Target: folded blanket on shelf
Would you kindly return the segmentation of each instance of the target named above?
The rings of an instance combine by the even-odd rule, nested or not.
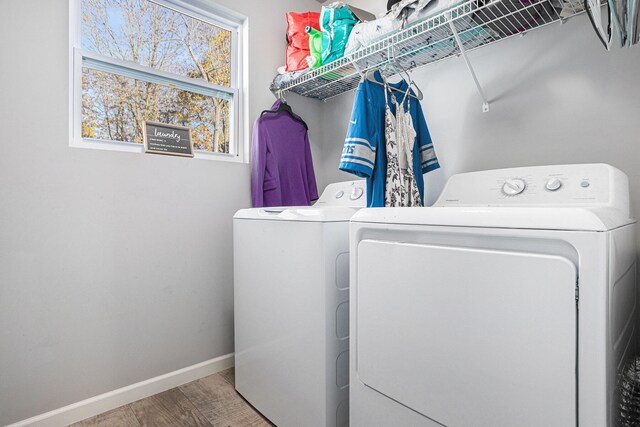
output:
[[[356,24],[352,30],[345,49],[345,55],[348,55],[362,48],[367,46],[380,39],[384,36],[392,32],[400,29],[402,25],[402,21],[387,15],[381,18],[367,22],[363,22]]]
[[[433,0],[424,2],[421,6],[419,1],[415,8],[408,7],[405,21],[407,24],[411,24],[422,21],[435,16],[462,4],[468,0]]]
[[[345,50],[345,55],[349,55],[384,38],[392,33],[412,24],[428,19],[454,7],[458,6],[469,0],[402,0],[394,6],[388,14],[376,20],[362,23],[356,24],[352,31]]]
[[[275,92],[283,87],[288,83],[308,73],[310,70],[306,70],[299,71],[293,72],[284,72],[286,73],[276,75],[271,84],[270,87],[271,92]]]
[[[388,14],[390,16],[394,19],[401,19],[405,16],[411,13],[418,12],[422,11],[430,3],[435,0],[401,0],[392,7]]]

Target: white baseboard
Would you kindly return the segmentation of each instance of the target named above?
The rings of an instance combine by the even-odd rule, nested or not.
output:
[[[150,396],[227,369],[234,366],[234,355],[233,353],[222,356],[137,383],[90,398],[7,426],[8,427],[62,427],[85,419]]]

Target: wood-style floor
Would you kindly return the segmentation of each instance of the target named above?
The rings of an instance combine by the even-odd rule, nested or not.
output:
[[[192,427],[263,427],[274,426],[252,407],[234,390],[234,368],[221,372],[115,409],[99,415],[71,425],[71,427]]]

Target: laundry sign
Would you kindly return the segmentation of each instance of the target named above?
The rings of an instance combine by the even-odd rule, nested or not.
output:
[[[144,121],[144,145],[146,153],[151,153],[181,156],[194,157],[191,139],[191,129],[187,127],[172,125],[148,121]]]

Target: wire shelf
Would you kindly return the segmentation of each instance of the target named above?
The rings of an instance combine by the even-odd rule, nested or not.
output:
[[[282,85],[282,90],[321,100],[326,100],[356,88],[360,82],[361,72],[373,69],[379,69],[388,77],[396,73],[389,69],[384,69],[384,65],[397,61],[405,69],[417,68],[459,55],[461,51],[451,28],[453,24],[464,49],[468,51],[500,41],[558,21],[562,21],[584,11],[583,1],[577,0],[469,0],[446,11],[421,21],[411,24],[404,29],[393,32],[381,39],[347,56],[308,72],[293,80]]]

